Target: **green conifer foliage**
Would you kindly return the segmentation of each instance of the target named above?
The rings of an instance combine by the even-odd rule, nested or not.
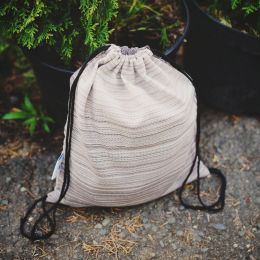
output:
[[[109,27],[109,22],[117,15],[118,5],[118,0],[61,0],[26,0],[22,1],[18,0],[1,0],[0,7],[0,51],[6,47],[6,39],[12,39],[17,42],[20,46],[30,49],[36,48],[42,46],[54,48],[64,62],[69,62],[75,57],[76,53],[80,53],[85,56],[91,53],[97,48],[108,42],[110,32]]]

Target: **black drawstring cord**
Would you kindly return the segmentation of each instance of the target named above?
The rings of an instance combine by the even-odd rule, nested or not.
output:
[[[204,210],[212,212],[216,212],[220,211],[224,208],[225,202],[226,179],[222,172],[218,169],[214,168],[209,168],[210,173],[220,178],[221,184],[219,197],[217,201],[210,205],[206,205],[202,200],[200,194],[200,151],[199,147],[200,139],[200,119],[199,106],[197,103],[197,121],[196,144],[196,149],[195,156],[192,163],[189,173],[185,179],[179,191],[179,198],[181,203],[184,207],[189,208],[195,210]],[[183,200],[182,195],[186,184],[189,178],[192,173],[195,165],[197,159],[197,193],[198,199],[201,205],[192,205],[188,204]],[[186,72],[181,65],[175,63],[172,59],[156,50],[152,49],[153,54],[169,63],[176,69],[182,73],[188,78],[189,78],[193,85],[195,84],[192,79]]]
[[[20,225],[20,231],[23,236],[33,241],[38,240],[43,240],[48,238],[55,232],[56,226],[56,220],[55,216],[56,210],[61,201],[64,197],[69,187],[70,181],[70,155],[73,124],[74,115],[74,111],[75,95],[78,81],[82,73],[90,60],[91,60],[98,54],[108,49],[110,45],[106,45],[96,50],[81,67],[81,68],[71,87],[69,96],[68,109],[68,114],[66,134],[65,145],[65,160],[64,175],[63,182],[59,198],[49,209],[46,209],[46,203],[47,195],[35,201],[27,211],[25,215],[21,220]],[[40,202],[42,207],[43,212],[35,222],[30,231],[26,231],[25,227],[28,220],[33,211]],[[49,230],[44,233],[39,233],[37,229],[44,219],[46,219],[49,225]]]
[[[210,173],[215,175],[219,178],[221,182],[220,193],[218,198],[217,201],[209,205],[205,204],[202,200],[200,194],[200,151],[199,147],[200,139],[200,118],[199,107],[197,104],[197,122],[196,143],[196,149],[195,156],[192,163],[189,173],[182,184],[182,185],[179,191],[179,198],[181,203],[184,207],[189,208],[195,210],[205,210],[211,212],[216,212],[220,211],[224,208],[225,202],[225,201],[226,179],[222,172],[218,169],[214,168],[209,168]],[[192,173],[195,166],[196,161],[197,159],[197,193],[198,199],[201,205],[194,205],[188,204],[183,200],[182,195],[185,188],[185,186],[189,178]]]

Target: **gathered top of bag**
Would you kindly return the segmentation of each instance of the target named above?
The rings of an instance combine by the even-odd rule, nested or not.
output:
[[[59,203],[71,206],[80,207],[100,206],[105,207],[115,207],[135,205],[150,201],[163,196],[181,187],[180,198],[183,205],[190,208],[217,211],[224,207],[225,185],[225,178],[218,170],[210,170],[221,177],[222,183],[218,200],[211,205],[205,205],[200,198],[198,184],[198,196],[200,204],[193,206],[185,203],[182,199],[181,193],[185,184],[201,177],[207,176],[210,172],[206,166],[200,161],[199,150],[199,129],[196,94],[193,84],[187,75],[177,69],[163,56],[158,55],[147,46],[142,48],[136,48],[120,47],[112,44],[101,49],[74,73],[70,81],[71,86],[67,121],[65,126],[63,150],[55,168],[54,175],[56,179],[55,189],[46,196],[36,201],[28,211],[21,223],[21,231],[23,235],[33,240],[47,238],[55,231],[55,210]],[[43,213],[35,223],[30,232],[25,232],[25,224],[31,213],[38,203],[42,203]],[[40,224],[44,219],[48,222],[51,230],[45,234],[38,234]],[[46,201],[55,204],[46,210]]]

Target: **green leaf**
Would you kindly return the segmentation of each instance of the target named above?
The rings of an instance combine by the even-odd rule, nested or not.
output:
[[[9,120],[24,119],[28,118],[30,115],[27,113],[23,111],[19,111],[21,112],[11,112],[7,113],[4,115],[2,117],[3,120]]]
[[[50,133],[50,129],[47,123],[45,122],[43,122],[43,128],[45,132]]]
[[[28,130],[30,135],[32,136],[34,134],[36,127],[36,123],[34,124],[29,125],[29,126]]]
[[[23,109],[27,111],[28,113],[29,111],[32,115],[36,115],[37,113],[36,109],[35,108],[31,102],[28,96],[26,95],[24,98]]]
[[[30,135],[32,136],[34,134],[37,124],[37,118],[33,117],[31,118],[30,118],[24,121],[23,123],[28,126],[28,130]]]
[[[26,120],[23,122],[25,125],[29,125],[34,124],[36,125],[37,123],[37,119],[35,117],[31,117],[33,118],[30,118]]]
[[[42,120],[46,122],[52,123],[56,123],[55,122],[52,118],[47,116],[43,116]]]

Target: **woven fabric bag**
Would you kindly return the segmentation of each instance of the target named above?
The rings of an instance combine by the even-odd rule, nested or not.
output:
[[[71,85],[68,116],[64,131],[65,135],[62,154],[55,169],[56,181],[55,189],[47,195],[35,202],[22,220],[21,229],[23,235],[33,240],[49,237],[54,232],[55,222],[55,210],[59,203],[75,207],[88,207],[92,206],[115,207],[135,205],[147,202],[163,196],[179,188],[183,188],[185,184],[201,177],[205,177],[210,173],[208,169],[200,160],[198,149],[198,137],[197,103],[195,90],[191,80],[185,73],[175,68],[164,56],[154,52],[149,47],[137,48],[120,47],[115,45],[109,45],[102,48],[71,76]],[[217,170],[212,168],[211,172],[221,177],[222,182],[220,198],[212,205],[205,205],[199,197],[201,206],[193,206],[185,203],[180,196],[181,202],[186,206],[191,208],[218,211],[224,207],[225,177]],[[42,202],[43,213],[30,232],[25,230],[25,225],[36,204]],[[51,230],[44,234],[40,233],[38,226],[44,219],[49,222]],[[52,202],[52,206],[47,209],[46,202]]]

